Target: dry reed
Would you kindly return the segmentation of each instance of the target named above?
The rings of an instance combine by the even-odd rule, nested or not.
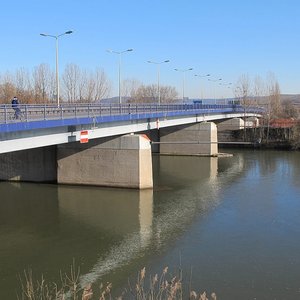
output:
[[[111,300],[112,296],[111,292],[112,288],[112,284],[110,283],[100,285],[100,296],[95,297],[91,283],[82,288],[79,283],[80,273],[80,269],[75,267],[75,263],[73,261],[69,274],[61,274],[61,284],[60,288],[56,283],[46,283],[42,275],[41,281],[34,281],[32,271],[30,270],[24,272],[24,278],[20,277],[21,287],[21,296],[16,298],[23,300],[65,300],[69,299],[76,300],[90,300],[94,299],[103,300]],[[128,283],[128,288],[124,289],[121,295],[114,298],[118,300],[130,299],[141,300],[181,300],[185,299],[196,300],[217,300],[216,294],[212,293],[209,297],[205,291],[197,293],[189,287],[189,290],[185,296],[182,281],[182,275],[181,270],[177,276],[174,276],[168,272],[168,267],[165,267],[160,275],[149,276],[149,282],[146,277],[146,269],[144,268],[139,271],[135,284],[133,286],[129,280]]]

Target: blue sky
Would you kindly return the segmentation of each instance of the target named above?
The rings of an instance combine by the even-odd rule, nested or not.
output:
[[[146,84],[157,83],[157,67],[146,62],[149,60],[156,61],[170,60],[170,63],[161,66],[161,84],[175,86],[181,95],[182,89],[182,73],[176,72],[174,68],[182,69],[191,68],[195,70],[186,73],[185,95],[191,97],[211,97],[215,95],[219,97],[229,97],[233,95],[233,90],[194,76],[210,73],[212,78],[222,78],[224,82],[236,83],[241,74],[248,74],[251,79],[258,75],[265,79],[269,72],[274,73],[280,85],[282,93],[300,93],[300,1],[292,0],[247,0],[241,1],[228,0],[224,1],[180,0],[126,0],[91,0],[79,1],[49,0],[37,1],[32,0],[2,1],[0,13],[0,33],[1,37],[0,58],[0,72],[13,71],[21,67],[30,69],[41,63],[47,63],[55,69],[55,40],[38,35],[43,32],[55,35],[68,30],[74,30],[73,34],[61,38],[59,42],[59,59],[61,72],[67,63],[75,63],[83,68],[92,69],[96,66],[102,67],[113,85],[112,95],[117,95],[118,77],[118,56],[106,52],[106,48],[118,51],[133,48],[133,52],[125,53],[122,57],[122,78],[136,79]]]

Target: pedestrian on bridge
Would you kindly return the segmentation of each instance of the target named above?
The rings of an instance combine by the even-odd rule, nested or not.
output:
[[[15,96],[14,96],[11,102],[13,110],[15,111],[14,116],[15,114],[15,119],[19,119],[21,115],[21,111],[19,105],[19,101],[17,97]]]

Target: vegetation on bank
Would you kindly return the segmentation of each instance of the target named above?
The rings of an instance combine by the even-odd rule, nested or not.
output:
[[[137,280],[133,284],[129,281],[127,286],[120,295],[113,295],[112,290],[112,283],[101,284],[99,288],[92,287],[92,283],[81,287],[80,280],[80,269],[75,267],[74,262],[68,274],[60,274],[61,280],[60,284],[45,281],[43,277],[39,280],[34,280],[32,271],[25,271],[24,276],[20,277],[21,287],[21,294],[17,296],[17,299],[28,300],[63,300],[67,299],[78,300],[90,300],[94,299],[103,300],[114,298],[120,300],[124,299],[147,300],[180,300],[184,299],[199,300],[215,300],[218,298],[214,292],[209,297],[206,292],[197,292],[191,289],[191,284],[184,286],[182,278],[182,272],[180,271],[174,276],[168,272],[168,267],[165,267],[160,275],[156,274],[153,276],[146,276],[146,269],[144,268],[138,272]]]

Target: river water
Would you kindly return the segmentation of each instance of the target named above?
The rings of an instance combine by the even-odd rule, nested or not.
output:
[[[215,292],[220,299],[300,299],[300,152],[232,150],[234,157],[220,158],[153,156],[154,190],[138,191],[134,190],[5,182],[0,182],[0,299],[15,299],[20,287],[18,277],[30,268],[37,277],[45,276],[46,280],[59,282],[59,271],[68,272],[73,261],[80,267],[82,284],[90,282],[97,288],[100,282],[113,282],[113,292],[118,293],[127,283],[128,278],[135,278],[138,271],[145,266],[147,274],[161,273],[163,267],[168,266],[171,273],[175,274],[179,268],[183,271],[183,281],[197,291]]]

